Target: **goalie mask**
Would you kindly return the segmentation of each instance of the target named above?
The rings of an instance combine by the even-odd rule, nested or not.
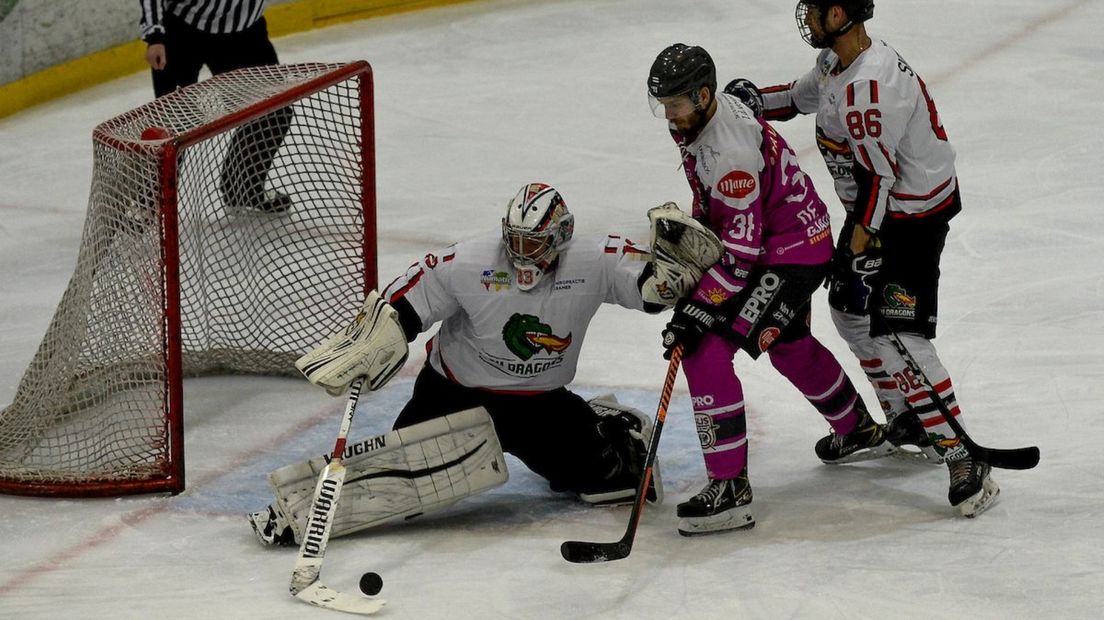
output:
[[[502,221],[502,237],[506,252],[517,272],[516,281],[520,290],[531,290],[545,273],[553,268],[560,251],[572,237],[574,220],[560,194],[552,187],[543,183],[531,183],[522,187],[514,198],[509,202],[505,216]]]

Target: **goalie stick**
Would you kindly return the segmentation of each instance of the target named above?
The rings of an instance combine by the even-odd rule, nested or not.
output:
[[[566,541],[561,544],[561,554],[565,560],[574,563],[591,563],[621,560],[630,554],[638,526],[647,497],[647,490],[651,480],[661,432],[683,352],[682,344],[672,350],[666,378],[662,389],[645,462],[645,467],[635,497],[626,532],[619,541],[611,542]]]
[[[915,375],[923,381],[924,387],[945,420],[965,446],[966,450],[972,457],[985,462],[993,467],[1005,469],[1022,470],[1034,468],[1040,460],[1040,452],[1037,446],[1008,449],[989,448],[977,444],[968,434],[951,412],[930,381],[898,335],[885,321],[877,311],[871,312],[871,316],[877,316],[885,328],[894,347]]]
[[[316,606],[356,614],[371,614],[380,610],[387,602],[381,599],[370,599],[340,592],[323,584],[320,579],[320,572],[347,470],[342,463],[347,438],[365,377],[361,376],[352,382],[339,433],[329,462],[320,474],[315,490],[308,520],[298,554],[289,587],[291,594],[303,601]]]

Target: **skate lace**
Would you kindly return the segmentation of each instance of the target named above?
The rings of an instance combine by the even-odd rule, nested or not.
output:
[[[965,483],[969,481],[973,473],[972,459],[968,458],[950,465],[950,480],[951,486],[957,486]]]
[[[727,481],[714,481],[700,492],[697,496],[702,501],[712,503],[715,499],[721,495],[727,485]]]

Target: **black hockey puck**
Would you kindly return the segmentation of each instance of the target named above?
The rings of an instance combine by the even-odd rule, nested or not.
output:
[[[365,572],[362,576],[359,583],[359,587],[364,594],[369,596],[373,596],[377,594],[381,591],[383,585],[383,581],[380,575],[374,572]]]

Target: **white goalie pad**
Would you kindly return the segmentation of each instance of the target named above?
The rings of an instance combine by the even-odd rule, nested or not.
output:
[[[653,273],[645,282],[642,288],[643,299],[649,303],[672,305],[690,294],[706,270],[723,256],[723,245],[714,233],[682,211],[672,201],[648,210],[651,233],[650,239]]]
[[[360,311],[352,323],[297,360],[295,364],[310,382],[325,388],[332,396],[342,395],[357,376],[366,376],[369,390],[376,390],[385,385],[404,364],[408,355],[407,341],[396,310],[373,290],[366,297]]]
[[[461,499],[501,485],[507,481],[508,473],[498,438],[486,410],[481,407],[460,412],[348,444],[342,461],[348,469],[334,520],[331,537],[337,537],[379,525],[442,509]],[[276,496],[278,508],[288,518],[297,543],[301,541],[311,507],[317,477],[328,462],[329,454],[278,469],[268,474],[269,482]]]

